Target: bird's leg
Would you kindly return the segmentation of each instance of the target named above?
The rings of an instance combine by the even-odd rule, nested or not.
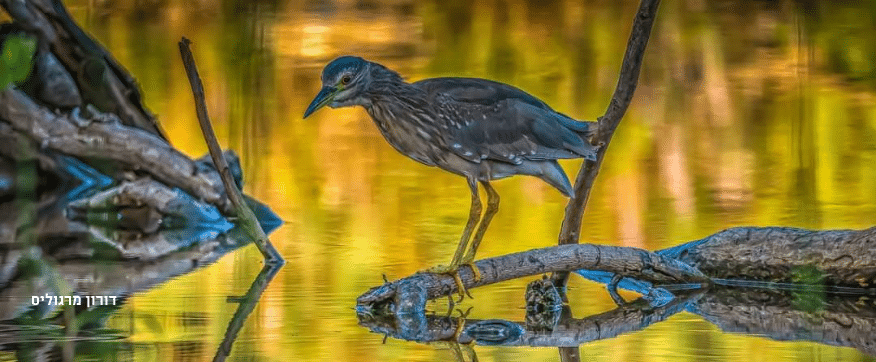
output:
[[[497,213],[500,199],[498,194],[488,181],[481,181],[481,183],[484,187],[488,197],[486,210],[475,233],[468,251],[461,260],[460,264],[470,265],[475,276],[475,281],[480,280],[481,276],[478,268],[473,263],[476,251],[494,215]]]
[[[473,178],[467,178],[471,193],[471,206],[468,220],[450,264],[446,266],[441,265],[428,269],[427,272],[449,274],[454,277],[460,296],[463,297],[467,292],[459,276],[458,272],[459,266],[467,248],[469,240],[481,214],[482,207],[478,193],[477,181]],[[476,279],[480,279],[479,271],[473,268]]]

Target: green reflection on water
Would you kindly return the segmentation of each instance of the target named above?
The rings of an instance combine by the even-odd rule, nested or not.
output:
[[[300,115],[319,86],[320,67],[334,56],[352,53],[383,63],[412,80],[447,75],[483,77],[513,83],[575,118],[593,119],[602,113],[612,93],[636,4],[516,1],[364,2],[169,2],[70,2],[71,13],[115,55],[142,84],[146,104],[157,113],[173,144],[195,157],[205,153],[175,42],[183,35],[192,39],[218,137],[224,146],[241,153],[248,193],[270,205],[288,223],[271,237],[288,261],[242,330],[230,358],[269,360],[431,360],[451,358],[451,352],[428,346],[381,339],[357,326],[352,308],[356,295],[381,282],[381,273],[392,279],[449,260],[466,216],[468,196],[463,179],[409,161],[387,145],[362,109],[323,111],[304,121]],[[812,3],[808,9],[792,2],[693,2],[668,0],[661,5],[635,99],[617,133],[591,197],[581,234],[584,242],[660,249],[738,225],[781,225],[814,228],[862,228],[872,226],[876,207],[876,122],[874,4]],[[260,268],[258,252],[249,247],[211,266],[133,298],[109,324],[128,333],[136,360],[206,359],[211,357],[236,306],[225,302],[225,296],[243,294]],[[755,337],[723,334],[707,323],[683,314],[640,332],[582,346],[581,353],[586,360],[707,360],[714,361],[867,359],[854,350],[804,343],[776,342]],[[534,178],[519,177],[495,183],[503,202],[479,253],[482,258],[554,244],[566,199]],[[476,290],[472,317],[522,319],[524,280]],[[590,314],[611,309],[612,303],[600,286],[575,280],[571,287],[574,314]],[[557,360],[556,349],[505,349],[477,347],[480,360]],[[581,161],[562,163],[574,178]]]

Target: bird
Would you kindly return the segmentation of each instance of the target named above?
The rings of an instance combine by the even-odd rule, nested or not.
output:
[[[326,106],[332,108],[361,106],[366,110],[387,142],[400,153],[424,165],[436,167],[465,178],[471,194],[469,216],[450,264],[436,266],[425,271],[452,275],[462,299],[467,292],[459,276],[459,267],[470,265],[475,281],[482,279],[480,271],[473,262],[478,247],[499,205],[499,196],[490,182],[516,175],[528,175],[540,178],[567,197],[572,197],[573,189],[565,172],[558,163],[558,159],[596,159],[599,146],[590,143],[597,130],[597,122],[579,121],[554,110],[543,101],[511,85],[480,78],[446,77],[425,79],[410,83],[404,80],[400,74],[380,64],[355,56],[337,57],[325,66],[321,75],[322,87],[304,112],[303,119]],[[485,211],[479,197],[479,184],[484,188],[487,198]]]

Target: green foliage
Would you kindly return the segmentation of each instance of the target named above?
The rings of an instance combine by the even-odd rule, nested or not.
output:
[[[794,297],[792,303],[796,309],[814,314],[824,309],[826,296],[826,291],[823,284],[825,277],[824,272],[813,266],[800,266],[792,269],[792,282],[804,285],[804,289],[793,293]]]
[[[0,89],[4,89],[12,83],[19,83],[23,81],[28,77],[33,65],[33,60],[36,48],[36,40],[24,34],[12,34],[5,38],[0,49]]]

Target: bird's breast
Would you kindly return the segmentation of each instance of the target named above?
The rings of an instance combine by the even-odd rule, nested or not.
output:
[[[430,166],[434,166],[438,163],[441,156],[440,147],[438,147],[436,136],[433,129],[428,126],[426,116],[418,112],[412,112],[394,107],[387,107],[376,103],[366,109],[383,136],[391,146],[401,153],[417,161]]]

